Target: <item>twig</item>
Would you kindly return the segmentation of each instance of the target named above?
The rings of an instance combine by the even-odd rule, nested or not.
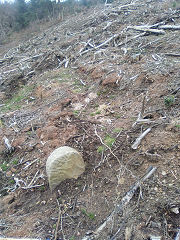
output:
[[[178,230],[177,228],[177,233],[174,240],[180,240],[180,227]]]
[[[141,184],[153,175],[157,168],[155,167],[150,167],[147,171],[147,172],[140,180],[136,182],[126,194],[121,200],[119,204],[116,205],[113,211],[110,215],[105,221],[104,223],[97,228],[93,235],[94,238],[91,237],[93,236],[86,236],[81,240],[86,240],[95,239],[93,238],[98,239],[99,237],[99,236],[106,226],[111,222],[115,215],[119,213],[119,212],[123,210],[123,208],[127,205],[134,195],[137,189],[139,188]]]
[[[67,68],[69,64],[69,59],[66,59],[66,61],[64,67]]]
[[[39,170],[38,170],[31,181],[28,185],[28,187],[30,187],[34,181],[36,177],[39,172]]]
[[[139,136],[131,147],[133,148],[131,149],[135,149],[134,150],[138,148],[139,144],[140,144],[142,139],[151,131],[151,127],[147,129]]]
[[[145,107],[146,97],[146,93],[143,98],[142,106],[141,111],[141,117],[143,118],[144,111]]]
[[[40,159],[36,159],[23,168],[24,169],[28,168],[30,166],[34,163]]]
[[[55,200],[57,200],[58,208],[59,208],[58,219],[56,225],[55,235],[54,240],[58,240],[57,239],[58,230],[61,218],[61,216],[62,214],[60,205],[58,199]]]
[[[14,147],[12,147],[7,137],[5,136],[3,137],[4,143],[7,149],[10,153],[14,151]]]
[[[141,153],[148,157],[154,158],[158,158],[162,156],[156,153],[152,154],[146,151],[147,152]]]
[[[150,236],[150,240],[161,240],[161,236]]]
[[[60,206],[58,199],[56,199],[58,206],[59,210],[57,223],[56,226],[55,235],[54,240],[57,240],[57,238],[59,226],[61,223],[61,231],[63,236],[63,240],[66,240],[63,230],[63,225],[62,227],[63,219],[61,208],[61,204]]]
[[[120,164],[120,160],[119,159],[113,152],[109,146],[103,142],[102,138],[98,135],[96,127],[95,128],[95,135],[99,138],[102,145],[104,145],[108,150],[109,148],[110,153],[116,158],[119,164]]]
[[[13,189],[15,190],[17,186],[20,187],[21,187],[20,182],[22,182],[26,187],[26,183],[22,180],[15,177],[14,176],[15,185]]]
[[[110,239],[111,240],[115,240],[119,233],[121,231],[125,224],[125,223],[124,221],[116,232]]]
[[[28,189],[40,187],[45,185],[44,184],[40,184],[38,185],[29,186],[25,187],[20,187],[23,189]]]

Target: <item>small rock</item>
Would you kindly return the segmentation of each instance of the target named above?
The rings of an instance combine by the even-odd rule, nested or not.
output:
[[[8,177],[12,176],[12,172],[11,171],[7,171],[6,173],[6,177]]]
[[[172,213],[179,214],[179,208],[177,207],[172,207],[170,210]]]
[[[71,107],[73,107],[75,111],[78,111],[82,109],[84,105],[81,103],[75,103],[71,105],[73,106]]]
[[[120,185],[124,184],[125,180],[125,178],[121,177],[123,178],[119,178],[118,180],[118,184],[122,184]]]
[[[168,174],[164,171],[162,171],[162,175],[164,176]]]
[[[150,227],[155,228],[159,228],[160,230],[161,226],[161,223],[152,221],[150,223]]]
[[[98,97],[97,93],[92,92],[88,94],[88,97],[92,100],[97,98]]]

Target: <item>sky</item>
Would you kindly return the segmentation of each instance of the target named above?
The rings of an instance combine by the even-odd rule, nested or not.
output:
[[[11,3],[15,1],[13,0],[0,0],[0,3],[9,2]],[[65,0],[60,0],[60,2],[63,2],[67,0]],[[30,0],[25,0],[27,2]]]

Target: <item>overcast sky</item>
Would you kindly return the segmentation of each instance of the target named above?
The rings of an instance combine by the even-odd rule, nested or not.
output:
[[[8,2],[12,2],[11,3],[15,1],[13,0],[0,0],[0,3]],[[60,2],[63,2],[67,0],[65,0],[60,0]],[[27,2],[31,0],[25,0]],[[80,0],[76,0],[78,1]]]

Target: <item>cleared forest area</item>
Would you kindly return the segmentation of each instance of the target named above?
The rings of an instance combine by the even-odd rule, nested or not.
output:
[[[26,36],[26,31],[14,35],[18,37],[11,42],[0,46],[0,204],[0,237],[25,237],[47,239],[103,239],[123,239],[127,240],[156,239],[179,240],[180,218],[180,83],[180,1],[155,1],[151,0],[141,1],[128,1],[124,0],[106,4],[100,4],[60,20],[48,27],[43,27],[30,38]],[[70,146],[81,152],[86,165],[85,172],[76,180],[65,180],[51,193],[48,183],[45,167],[47,159],[51,152],[61,146]]]

